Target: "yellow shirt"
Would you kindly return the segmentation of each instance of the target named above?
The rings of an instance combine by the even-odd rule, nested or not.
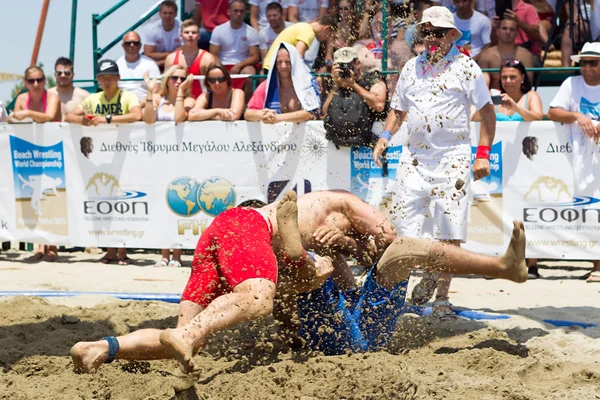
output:
[[[115,115],[122,115],[130,113],[131,109],[136,106],[139,106],[139,102],[137,96],[130,92],[119,90],[113,98],[109,101],[105,98],[104,92],[94,93],[85,98],[81,105],[83,108],[86,114],[100,115],[104,116],[108,114]],[[120,104],[116,104],[118,100]]]
[[[292,25],[285,29],[278,35],[268,51],[263,62],[263,69],[270,69],[271,57],[272,59],[274,49],[279,49],[281,43],[283,42],[288,43],[296,47],[296,44],[300,41],[305,43],[309,49],[315,37],[313,29],[309,23],[300,22]]]

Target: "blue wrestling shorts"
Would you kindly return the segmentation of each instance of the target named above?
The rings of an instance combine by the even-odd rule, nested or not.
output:
[[[405,302],[408,280],[400,282],[390,291],[377,284],[374,277],[375,265],[369,272],[362,288],[342,291],[335,286],[331,278],[320,288],[311,292],[299,295],[297,300],[302,327],[300,331],[301,336],[308,340],[308,344],[313,350],[320,351],[327,355],[337,355],[349,352],[361,352],[378,349],[387,345],[393,333],[402,308]]]

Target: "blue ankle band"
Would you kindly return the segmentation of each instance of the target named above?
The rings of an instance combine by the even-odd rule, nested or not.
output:
[[[108,337],[104,337],[100,340],[105,340],[107,341],[109,346],[108,357],[105,363],[112,363],[114,360],[114,358],[120,347],[117,338],[113,336],[106,336]]]

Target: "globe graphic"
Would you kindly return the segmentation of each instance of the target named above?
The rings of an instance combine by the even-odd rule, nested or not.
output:
[[[196,199],[199,187],[199,182],[193,178],[189,177],[181,177],[174,180],[168,185],[167,192],[167,203],[172,211],[180,216],[187,217],[195,215],[201,210]]]
[[[223,178],[217,177],[211,177],[202,182],[199,187],[197,193],[197,202],[208,215],[215,216],[235,206],[235,192],[232,184]]]

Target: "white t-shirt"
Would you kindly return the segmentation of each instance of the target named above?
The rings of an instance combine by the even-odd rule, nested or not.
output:
[[[244,23],[240,29],[232,29],[230,22],[227,22],[218,26],[213,30],[210,42],[211,45],[215,45],[221,47],[218,56],[224,65],[234,65],[244,60],[249,57],[249,52],[250,46],[259,46],[259,35],[252,27]]]
[[[562,84],[550,104],[550,108],[561,108],[567,111],[580,112],[594,120],[600,121],[600,85],[594,86],[590,86],[586,84],[582,76],[568,77]],[[575,129],[580,130],[577,124],[566,124],[568,131]]]
[[[123,55],[116,61],[121,79],[140,78],[144,77],[145,72],[148,72],[151,78],[157,77],[161,74],[155,61],[148,57],[141,55],[139,59],[134,63],[128,63]],[[118,86],[123,90],[132,92],[136,95],[139,101],[145,100],[147,92],[145,81],[141,80],[142,81],[121,81]]]
[[[496,14],[496,8],[495,10],[496,1],[494,0],[477,0],[477,3],[476,10],[481,12],[485,12],[488,18],[493,18]]]
[[[475,56],[479,54],[485,45],[489,44],[491,41],[491,32],[492,28],[490,19],[479,12],[474,12],[472,17],[467,20],[460,19],[455,12],[454,17],[455,26],[461,31],[462,37],[455,43],[460,46],[464,46],[470,43],[471,47],[469,52],[471,56]]]
[[[298,22],[310,22],[315,18],[319,16],[320,10],[322,8],[329,8],[329,0],[288,0],[288,7],[294,6],[298,8]]]
[[[261,30],[259,34],[260,48],[262,50],[268,50],[278,35],[272,28],[269,24],[267,27]],[[288,21],[285,21],[284,29],[294,24]]]
[[[481,70],[474,60],[462,54],[454,45],[447,56],[432,69],[424,53],[408,61],[402,69],[390,106],[394,109],[407,112],[408,143],[405,147],[408,152],[403,151],[403,158],[418,157],[424,161],[435,161],[464,156],[471,157],[470,128],[470,108],[472,104],[479,110],[492,101]]]
[[[591,15],[589,15],[590,19],[590,25],[592,37],[592,41],[596,41],[600,40],[600,0],[596,0],[593,2]]]
[[[150,25],[144,37],[144,44],[156,46],[156,52],[172,52],[181,46],[180,23],[176,19],[174,27],[171,31],[165,31],[161,21]]]
[[[273,2],[279,3],[284,10],[288,7],[287,0],[249,0],[249,4],[258,7],[258,20],[259,28],[261,31],[270,25],[266,17],[266,9],[269,4]]]

